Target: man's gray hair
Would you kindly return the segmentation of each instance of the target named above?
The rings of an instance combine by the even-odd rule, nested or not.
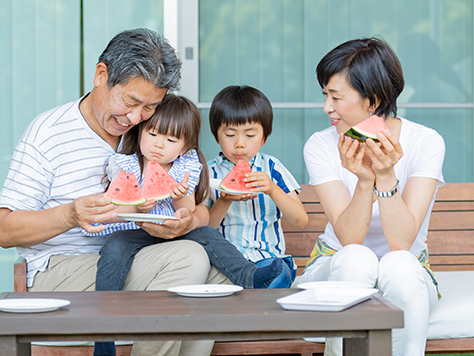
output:
[[[181,77],[181,62],[178,58],[174,49],[164,37],[149,29],[134,29],[121,32],[114,37],[109,43],[99,58],[99,63],[102,62],[107,66],[108,80],[107,84],[109,89],[118,84],[125,84],[138,77],[142,77],[147,81],[153,83],[156,87],[174,90],[178,90]]]

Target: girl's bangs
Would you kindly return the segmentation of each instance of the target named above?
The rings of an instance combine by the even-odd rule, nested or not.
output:
[[[178,117],[174,116],[154,115],[152,118],[145,122],[143,130],[152,130],[162,135],[166,135],[175,137],[179,139],[183,138],[185,129],[184,121]]]

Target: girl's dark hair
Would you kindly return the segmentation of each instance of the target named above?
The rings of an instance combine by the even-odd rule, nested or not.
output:
[[[374,114],[385,118],[391,115],[396,116],[397,112],[396,100],[404,88],[404,81],[402,68],[399,60],[393,51],[387,43],[380,39],[374,38],[366,38],[348,41],[338,46],[325,55],[317,66],[316,71],[318,82],[323,89],[326,86],[333,75],[341,73],[345,75],[350,86],[359,93],[362,98],[368,98],[371,105],[375,105],[379,102],[375,110]]]
[[[217,130],[223,125],[242,125],[248,123],[258,123],[262,125],[263,129],[263,137],[265,141],[271,133],[272,129],[273,113],[272,107],[268,98],[259,90],[249,86],[241,85],[243,86],[229,86],[221,90],[214,98],[211,105],[209,115],[210,125],[211,131],[217,141]]]
[[[199,141],[201,125],[201,113],[195,104],[185,97],[172,94],[166,94],[163,99],[156,108],[154,113],[150,119],[142,122],[134,127],[124,134],[122,141],[122,148],[120,153],[129,155],[137,153],[139,160],[141,171],[143,174],[144,166],[144,161],[140,149],[140,142],[141,136],[144,131],[153,130],[162,135],[170,135],[179,139],[183,139],[185,143],[185,151],[195,149],[198,155],[200,163],[203,165],[200,175],[200,179],[195,191],[195,200],[196,204],[201,203],[207,195],[209,184],[209,174],[206,160],[199,147]]]

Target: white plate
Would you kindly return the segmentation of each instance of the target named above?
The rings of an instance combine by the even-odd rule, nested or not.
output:
[[[240,286],[220,284],[200,284],[198,285],[188,285],[169,288],[168,287],[167,291],[176,293],[181,296],[192,297],[218,297],[227,296],[244,289]]]
[[[367,286],[364,284],[359,282],[345,281],[316,281],[312,282],[307,282],[298,284],[297,287],[302,289],[323,288],[360,288],[367,289]]]
[[[210,186],[211,188],[219,191],[220,192],[231,195],[253,194],[255,195],[259,193],[255,192],[251,192],[247,191],[245,192],[230,190],[221,189],[220,184],[222,180],[218,179],[210,179]]]
[[[0,310],[4,312],[21,313],[32,313],[47,312],[56,310],[61,307],[66,306],[70,304],[70,300],[57,299],[33,298],[16,299],[0,299]]]
[[[172,216],[168,216],[155,214],[137,213],[120,213],[116,215],[120,218],[120,219],[130,221],[154,222],[163,222],[166,220],[178,220],[179,218]]]
[[[347,288],[322,288],[320,289],[309,289],[277,299],[277,302],[285,309],[292,310],[315,311],[341,311],[363,301],[368,299],[378,292],[378,289]]]

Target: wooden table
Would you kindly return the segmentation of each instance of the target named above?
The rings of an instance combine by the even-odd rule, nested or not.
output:
[[[87,341],[132,340],[207,339],[222,340],[246,340],[281,339],[317,336],[344,336],[344,349],[351,355],[391,356],[391,329],[403,327],[403,312],[378,294],[369,300],[340,312],[319,312],[289,311],[281,308],[275,299],[300,291],[296,289],[280,289],[262,290],[242,290],[230,296],[214,298],[188,298],[164,291],[133,292],[129,291],[113,292],[49,292],[3,293],[0,298],[57,298],[70,300],[71,304],[56,311],[43,313],[12,313],[0,312],[0,356],[10,356],[29,355],[31,341]]]

